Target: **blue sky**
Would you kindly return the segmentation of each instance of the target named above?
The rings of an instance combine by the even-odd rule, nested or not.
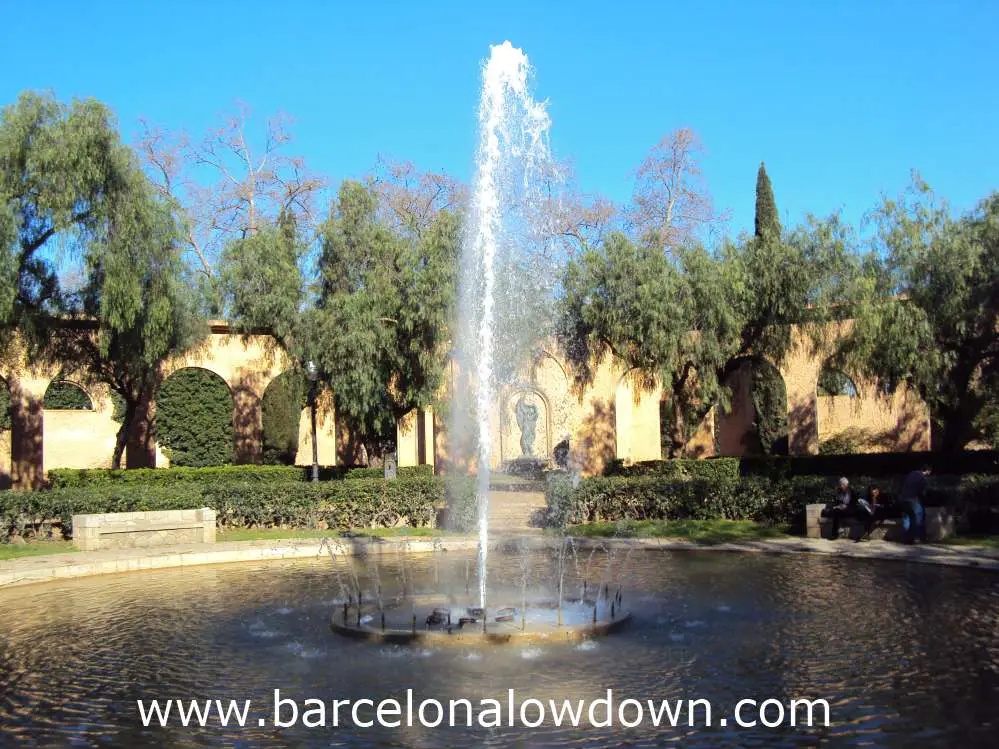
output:
[[[883,194],[905,188],[913,168],[962,211],[999,186],[998,3],[989,0],[942,3],[884,0],[872,2],[518,2],[488,3],[302,2],[53,2],[46,5],[0,1],[0,102],[11,102],[23,88],[50,89],[60,98],[95,96],[112,106],[128,139],[135,135],[139,116],[199,135],[239,98],[262,118],[280,109],[294,116],[295,150],[333,180],[368,172],[380,152],[469,180],[473,159],[480,65],[491,44],[509,40],[526,51],[535,67],[535,94],[550,101],[553,149],[574,161],[582,188],[623,202],[631,194],[630,172],[663,134],[683,125],[698,131],[708,150],[703,169],[717,206],[731,210],[730,232],[752,229],[756,168],[765,159],[785,225],[842,208],[848,220],[857,220]]]

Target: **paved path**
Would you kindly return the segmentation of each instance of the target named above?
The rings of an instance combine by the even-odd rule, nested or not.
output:
[[[78,577],[174,567],[280,559],[302,559],[328,556],[331,550],[318,539],[286,539],[276,540],[191,544],[145,549],[112,550],[45,555],[0,562],[0,588]],[[681,540],[661,539],[576,539],[579,547],[601,546],[668,550],[731,551],[761,553],[803,553],[853,558],[887,560],[978,568],[999,572],[999,550],[981,547],[936,545],[908,546],[881,541],[859,543],[795,537],[703,545]],[[474,550],[477,540],[472,536],[445,536],[435,540],[425,537],[381,539],[361,538],[334,539],[333,552],[339,554],[363,554],[396,553],[402,545],[411,552],[431,552],[435,547],[450,550]],[[551,537],[535,535],[517,540],[517,544],[542,545],[552,543]],[[513,541],[513,537],[499,537],[496,544],[501,547]]]

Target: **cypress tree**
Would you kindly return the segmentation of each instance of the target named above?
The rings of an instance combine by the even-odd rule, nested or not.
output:
[[[755,236],[759,238],[770,237],[779,240],[781,229],[776,204],[771,183],[762,161],[758,171],[756,188],[755,225]]]

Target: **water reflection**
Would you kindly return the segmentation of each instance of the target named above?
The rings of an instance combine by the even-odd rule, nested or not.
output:
[[[981,572],[911,565],[795,557],[648,552],[612,560],[635,619],[622,634],[578,647],[553,645],[475,650],[383,647],[338,639],[327,624],[341,593],[329,560],[184,569],[90,579],[0,592],[0,745],[53,746],[316,746],[664,746],[800,746],[969,747],[995,746],[995,707],[999,693],[999,578]],[[728,712],[741,699],[827,698],[833,707],[831,729],[635,728],[363,729],[188,728],[144,729],[139,725],[136,698],[249,698],[269,711],[275,687],[294,699],[404,698],[406,688],[435,699],[502,697],[513,687],[523,699],[593,699],[613,688],[618,695],[647,699],[704,698]],[[465,588],[465,557],[382,560],[377,575],[372,562],[358,572],[364,585],[380,579],[387,596],[408,586]],[[571,564],[571,591],[605,574],[607,561],[598,555]],[[516,592],[524,561],[515,557],[496,557],[492,579]],[[551,558],[531,559],[530,580],[540,592],[551,585]]]

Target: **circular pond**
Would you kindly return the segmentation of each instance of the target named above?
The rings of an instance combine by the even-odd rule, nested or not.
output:
[[[314,561],[193,568],[94,578],[0,592],[0,746],[140,746],[467,747],[750,746],[994,747],[999,681],[999,577],[972,570],[808,557],[650,551],[613,559],[614,577],[633,616],[627,627],[604,639],[497,647],[402,646],[355,641],[332,633],[329,622],[351,580],[389,596],[466,587],[470,557],[458,555],[391,557],[379,562]],[[507,726],[506,701],[512,688],[518,701],[599,700],[610,689],[619,700],[708,700],[714,723],[706,728],[703,709],[695,709],[696,726],[654,726],[558,727],[549,719],[538,727]],[[416,700],[500,700],[504,706],[501,727],[451,727],[355,725],[348,708],[332,726],[333,700],[397,700],[404,706],[408,689]],[[183,726],[175,713],[167,726],[143,726],[136,700],[251,700],[245,727],[223,726],[213,714],[206,727]],[[719,725],[741,699],[791,701],[797,698],[829,701],[830,727]],[[513,598],[527,580],[535,595],[553,596],[552,558],[492,555],[489,589]],[[573,561],[564,579],[567,598],[584,579],[599,581],[607,561],[600,554]],[[300,721],[287,729],[273,726],[274,689],[296,703]],[[325,727],[305,727],[302,715],[310,698],[326,705]],[[376,716],[362,711],[363,723]]]

